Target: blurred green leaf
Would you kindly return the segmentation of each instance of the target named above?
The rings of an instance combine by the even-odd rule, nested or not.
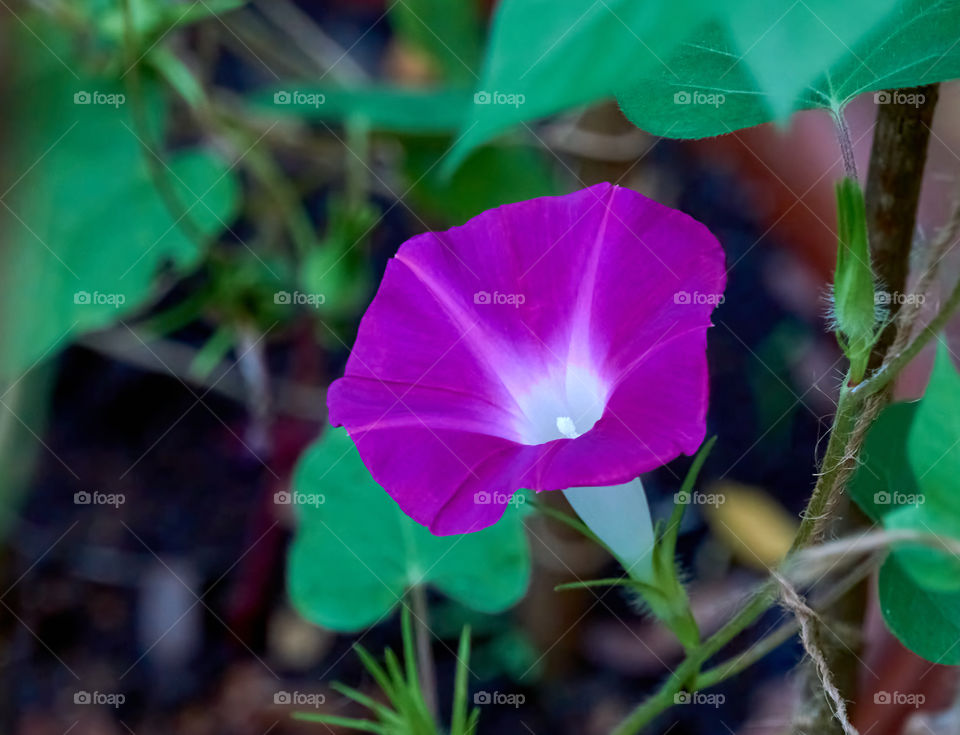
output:
[[[719,135],[784,117],[793,111],[821,107],[837,111],[862,92],[917,86],[960,77],[960,47],[955,43],[960,31],[960,0],[915,0],[837,3],[824,1],[795,4],[779,19],[787,4],[775,3],[756,7],[759,14],[731,15],[729,21],[704,25],[678,49],[619,92],[617,97],[624,111],[634,124],[650,133],[677,138],[697,138]],[[879,102],[892,100],[892,94],[876,95]],[[761,37],[767,19],[777,20]],[[922,104],[922,100],[903,98],[909,104]]]
[[[301,266],[299,277],[300,286],[309,294],[317,295],[319,300],[318,308],[324,316],[352,319],[361,313],[369,297],[371,276],[369,265],[361,255],[365,252],[361,246],[378,221],[379,210],[366,203],[352,205],[343,197],[333,196],[328,202],[327,224],[322,242],[307,253]]]
[[[518,683],[529,684],[535,682],[542,676],[544,667],[544,655],[534,644],[533,640],[522,629],[513,628],[477,646],[474,669],[481,680],[490,680],[505,676]]]
[[[483,682],[507,676],[514,681],[528,684],[537,680],[543,673],[543,656],[516,617],[510,613],[494,614],[479,613],[452,600],[445,600],[432,606],[430,628],[439,639],[455,639],[463,627],[469,627],[473,636],[474,663],[470,666],[474,675]]]
[[[484,612],[498,612],[516,603],[526,591],[530,569],[529,553],[520,512],[511,507],[496,526],[461,536],[435,536],[405,515],[369,474],[345,429],[331,428],[303,454],[296,469],[293,484],[299,523],[288,561],[288,590],[297,609],[309,620],[334,630],[355,631],[375,623],[394,607],[409,587],[428,583],[463,604]]]
[[[559,4],[545,0],[504,0],[497,8],[479,87],[484,96],[446,168],[452,171],[470,149],[508,127],[619,93],[626,113],[641,127],[665,136],[691,137],[684,120],[711,114],[706,104],[690,105],[675,104],[674,95],[696,81],[701,83],[694,91],[727,94],[743,87],[745,95],[761,96],[771,118],[783,119],[790,113],[795,99],[814,83],[893,8],[896,0],[810,0],[800,3],[784,0],[762,3],[733,0],[717,3],[700,0],[681,0],[671,3],[642,3],[631,0],[577,0]]]
[[[468,92],[450,89],[418,90],[386,86],[345,89],[331,86],[318,86],[291,80],[254,96],[251,102],[278,115],[339,124],[349,117],[365,118],[373,130],[406,133],[451,133],[460,127],[466,118],[472,98]]]
[[[109,78],[76,78],[41,48],[42,65],[27,64],[12,97],[17,102],[8,113],[9,134],[17,143],[0,219],[6,242],[0,261],[0,341],[0,375],[15,376],[31,364],[65,346],[75,334],[107,326],[131,314],[151,298],[153,278],[163,264],[185,269],[196,263],[200,255],[198,244],[185,235],[182,225],[188,218],[201,236],[214,236],[233,218],[238,198],[238,185],[227,164],[208,151],[185,150],[171,156],[163,173],[169,189],[167,199],[158,192],[139,139],[144,133],[135,126],[125,89]],[[165,116],[164,101],[152,87],[145,90],[145,118],[153,140]]]
[[[395,32],[410,44],[420,49],[435,60],[447,81],[462,86],[473,86],[478,77],[482,35],[477,4],[472,0],[464,0],[452,3],[448,0],[406,0],[389,5],[389,14]]]
[[[134,31],[138,38],[148,40],[165,35],[174,30],[239,8],[246,4],[246,0],[85,0],[86,10],[102,34],[117,41],[124,39],[125,26],[123,2],[129,2]]]
[[[448,141],[407,141],[404,168],[413,187],[410,193],[418,208],[443,219],[458,224],[489,209],[505,204],[559,193],[555,180],[542,152],[529,147],[511,146],[485,146],[475,151],[450,179],[443,177],[439,163],[448,149]]]
[[[633,0],[568,0],[560,4],[552,0],[502,0],[496,9],[471,119],[464,124],[464,133],[443,169],[449,173],[462,163],[469,151],[508,127],[610,96],[637,78],[688,34],[690,28],[710,15],[715,5],[704,0],[678,0],[672,3],[637,2]]]

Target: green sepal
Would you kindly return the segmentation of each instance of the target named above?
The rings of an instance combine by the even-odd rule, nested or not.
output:
[[[700,632],[691,610],[688,596],[675,557],[677,537],[687,503],[676,502],[668,522],[659,521],[656,526],[656,540],[653,552],[653,584],[632,580],[633,584],[649,608],[650,612],[673,632],[686,650],[692,650],[700,644]],[[677,494],[678,499],[689,495],[704,463],[717,438],[712,436],[700,448]]]
[[[700,644],[700,633],[691,609],[686,590],[680,579],[680,575],[673,552],[676,534],[676,529],[661,521],[656,525],[657,539],[653,554],[654,585],[635,582],[636,588],[653,615],[673,632],[686,650],[692,650]]]

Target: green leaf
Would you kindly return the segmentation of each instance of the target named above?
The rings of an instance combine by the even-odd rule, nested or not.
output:
[[[478,10],[476,2],[458,2],[452,3],[447,0],[405,0],[391,5],[388,10],[394,30],[402,38],[425,53],[436,62],[446,80],[459,86],[472,86],[476,82],[481,52],[481,30]]]
[[[449,172],[463,161],[470,150],[507,128],[576,106],[608,97],[661,65],[660,59],[689,34],[690,28],[710,16],[715,5],[705,0],[680,0],[670,3],[629,0],[564,0],[502,0],[496,8],[471,120],[466,125],[462,137],[444,168]]]
[[[934,663],[960,666],[960,592],[939,592],[925,589],[917,584],[897,557],[891,555],[881,568],[879,576],[879,594],[882,613],[886,624],[899,640],[913,652]]]
[[[321,439],[305,452],[296,468],[293,487],[303,500],[316,499],[315,504],[297,502],[299,526],[288,560],[289,593],[297,609],[309,620],[335,630],[355,631],[377,622],[394,607],[407,589],[418,584],[430,584],[466,606],[485,612],[498,612],[516,603],[525,593],[530,571],[529,553],[520,512],[512,507],[497,525],[471,535],[438,537],[406,516],[369,474],[345,429],[328,428]]]
[[[116,41],[123,40],[126,29],[124,15],[123,2],[130,2],[130,11],[136,36],[142,40],[163,37],[175,29],[190,25],[215,16],[223,15],[246,4],[247,0],[204,0],[188,3],[169,0],[86,0],[87,11],[103,35]]]
[[[298,274],[300,286],[308,293],[322,297],[317,307],[324,316],[354,318],[362,312],[369,298],[369,283],[371,279],[368,263],[357,253],[364,240],[377,224],[379,211],[367,203],[353,207],[341,197],[331,197],[327,207],[327,224],[322,242],[305,255]]]
[[[946,564],[946,573],[951,574],[950,561],[927,547],[901,544],[894,549],[880,570],[879,595],[885,621],[897,638],[914,652],[932,661],[949,664],[960,664],[960,646],[953,646],[960,636],[960,594],[955,590],[944,590],[938,578],[945,570],[937,564]],[[884,410],[868,434],[861,456],[861,464],[848,487],[852,497],[874,522],[882,522],[888,530],[911,530],[929,533],[931,528],[939,528],[939,521],[930,519],[925,512],[933,506],[911,504],[921,496],[908,455],[908,439],[913,437],[913,428],[921,419],[922,402],[893,404]]]
[[[385,86],[375,86],[346,89],[330,86],[321,86],[290,80],[252,97],[253,104],[279,116],[335,123],[340,123],[350,117],[365,118],[373,130],[406,133],[452,133],[462,125],[467,116],[472,97],[467,91],[449,89],[419,90]]]
[[[510,146],[485,146],[473,152],[463,165],[449,179],[441,173],[440,161],[449,147],[449,141],[410,140],[406,147],[405,171],[412,185],[410,195],[420,210],[449,222],[459,224],[485,211],[505,204],[559,193],[555,180],[542,152],[530,147]]]
[[[951,444],[960,438],[960,425],[954,412],[960,399],[960,382],[946,349],[940,349],[925,397],[918,403],[887,406],[869,432],[861,455],[862,463],[849,486],[850,494],[869,517],[891,531],[906,531],[960,538],[956,500],[948,485],[951,462],[956,472],[957,457]],[[879,593],[883,614],[889,628],[910,650],[936,663],[960,664],[960,646],[955,646],[960,632],[960,590],[956,589],[960,571],[955,555],[923,545],[898,543],[884,564],[879,575]]]
[[[960,472],[960,378],[945,345],[941,343],[926,392],[918,407],[907,441],[907,454],[919,491],[918,504],[900,509],[883,520],[889,528],[913,530],[922,533],[935,533],[949,538],[960,539],[960,496],[956,491],[956,478]],[[924,586],[931,589],[960,590],[960,559],[950,552],[914,544],[897,549],[906,571]]]
[[[881,522],[885,515],[917,495],[917,485],[907,457],[907,439],[918,409],[919,403],[896,403],[885,408],[870,430],[860,455],[861,463],[848,487],[848,492],[862,510],[875,522]]]
[[[838,3],[820,0],[800,4],[778,3],[756,5],[758,13],[729,14],[727,21],[700,25],[695,34],[670,55],[662,67],[652,67],[617,93],[621,107],[634,124],[651,133],[677,138],[698,138],[719,135],[788,116],[791,111],[824,107],[838,113],[854,97],[865,92],[916,86],[960,77],[960,49],[955,42],[960,32],[960,0],[914,0]],[[876,95],[879,102],[890,101],[890,94]],[[903,98],[907,104],[922,104],[924,100]],[[786,11],[771,27],[768,22]],[[758,35],[766,27],[770,32]]]
[[[954,553],[918,543],[904,543],[896,544],[892,555],[918,584],[927,590],[952,592],[960,591],[960,558]],[[936,534],[946,539],[960,540],[960,519],[955,515],[945,511],[934,502],[923,502],[912,505],[904,505],[889,512],[884,519],[884,526],[891,531],[912,531],[925,534]]]
[[[181,219],[189,219],[203,237],[214,236],[233,218],[238,196],[238,185],[227,164],[211,153],[190,149],[171,156],[163,173],[180,212],[158,192],[139,140],[145,134],[135,126],[125,88],[107,78],[74,77],[42,49],[45,65],[28,63],[10,98],[16,101],[9,113],[10,136],[17,141],[16,155],[0,220],[6,240],[0,261],[3,284],[0,297],[0,376],[14,376],[67,344],[75,334],[110,325],[134,312],[150,299],[153,278],[161,266],[171,265],[181,270],[191,267],[201,255],[197,243],[185,235]],[[153,141],[165,116],[165,106],[155,89],[147,88],[145,115]],[[29,59],[32,49],[22,50]]]
[[[907,443],[907,454],[920,488],[927,497],[927,501],[942,504],[943,509],[960,516],[960,495],[956,491],[956,482],[960,468],[960,377],[945,344],[941,341],[926,392],[918,407],[916,416]]]
[[[829,100],[855,86],[864,75],[850,65],[852,49],[895,7],[896,0],[811,0],[801,3],[783,0],[761,3],[731,0],[721,3],[687,0],[670,3],[643,3],[632,0],[572,0],[559,5],[548,0],[504,0],[497,9],[479,88],[481,93],[514,95],[499,103],[493,96],[480,105],[447,167],[451,169],[463,159],[466,151],[508,127],[618,93],[627,116],[645,130],[674,137],[699,137],[727,132],[728,115],[734,128],[771,119],[785,119],[801,100],[812,94],[815,106],[824,104],[818,85],[829,89]],[[835,68],[850,76],[829,84],[821,79]],[[676,104],[674,95],[687,94],[693,104]],[[713,122],[712,132],[701,132],[701,118]]]

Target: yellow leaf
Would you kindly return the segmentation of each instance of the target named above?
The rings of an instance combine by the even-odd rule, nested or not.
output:
[[[778,502],[762,489],[733,482],[721,482],[711,486],[709,495],[703,496],[714,500],[704,504],[703,511],[714,535],[745,565],[764,570],[779,563],[788,551],[797,529],[797,522]]]

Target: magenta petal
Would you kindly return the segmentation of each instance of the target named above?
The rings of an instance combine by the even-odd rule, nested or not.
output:
[[[705,341],[710,315],[725,286],[722,248],[696,220],[626,189],[603,184],[567,196],[536,199],[491,210],[454,229],[417,236],[401,246],[363,320],[343,378],[332,384],[328,400],[332,424],[345,426],[374,477],[410,516],[442,535],[477,530],[498,520],[510,495],[524,486],[538,491],[623,483],[684,453],[692,454],[703,439],[708,390]]]

